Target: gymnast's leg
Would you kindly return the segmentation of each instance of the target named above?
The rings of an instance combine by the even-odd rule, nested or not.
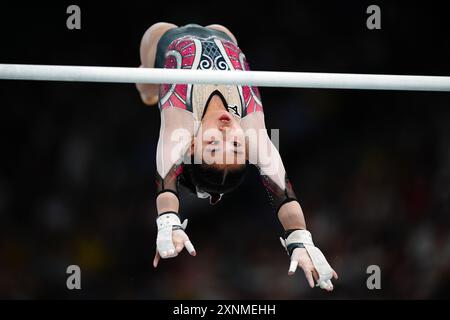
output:
[[[153,68],[155,62],[157,46],[159,40],[164,33],[170,29],[178,27],[175,25],[170,23],[161,22],[154,24],[145,32],[141,41],[140,50],[141,67],[146,68]],[[159,84],[136,84],[137,88],[141,96],[142,101],[147,105],[153,105],[157,104],[158,100]]]

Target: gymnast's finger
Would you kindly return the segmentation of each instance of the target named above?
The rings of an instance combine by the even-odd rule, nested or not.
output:
[[[187,251],[188,251],[190,255],[195,256],[196,256],[196,251],[191,241],[189,240],[188,240],[184,242],[184,246],[185,246]]]
[[[154,268],[156,268],[159,262],[160,258],[159,252],[156,249],[156,253],[154,258],[153,263]]]

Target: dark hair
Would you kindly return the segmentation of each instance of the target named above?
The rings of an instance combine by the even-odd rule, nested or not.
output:
[[[236,165],[231,167],[225,165],[223,166],[212,164],[211,165],[202,163],[204,164],[192,164],[184,165],[184,169],[188,175],[191,182],[194,185],[200,190],[208,193],[212,195],[218,195],[230,192],[234,190],[244,181],[247,171],[247,164]]]

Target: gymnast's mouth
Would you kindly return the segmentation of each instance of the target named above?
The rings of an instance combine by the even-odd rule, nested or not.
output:
[[[220,122],[221,121],[231,121],[231,116],[228,112],[223,114],[219,117]]]

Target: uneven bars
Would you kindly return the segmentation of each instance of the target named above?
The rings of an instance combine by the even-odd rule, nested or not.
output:
[[[85,82],[124,83],[172,83],[246,85],[266,87],[317,88],[326,89],[349,89],[427,91],[450,91],[450,77],[444,76],[387,75],[379,74],[314,73],[296,72],[252,71],[189,70],[171,69],[143,68],[108,67],[76,66],[5,64],[0,64],[0,79],[9,80],[28,80],[51,81]]]

